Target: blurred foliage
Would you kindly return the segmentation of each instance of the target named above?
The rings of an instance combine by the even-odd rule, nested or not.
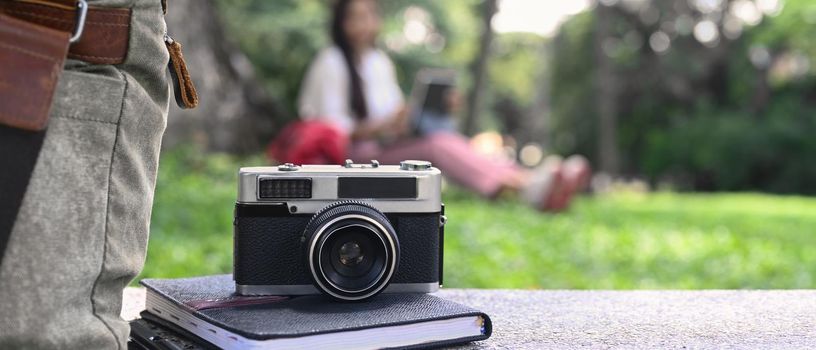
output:
[[[598,84],[595,67],[598,59],[609,59],[614,63],[618,106],[618,142],[624,161],[624,175],[647,175],[653,183],[668,182],[680,188],[703,190],[757,190],[790,193],[816,193],[816,186],[810,181],[816,173],[812,158],[816,151],[816,46],[813,35],[816,30],[816,2],[808,0],[786,0],[779,14],[763,16],[757,26],[743,25],[737,34],[727,37],[728,20],[734,20],[728,6],[752,6],[753,2],[735,1],[709,2],[721,8],[705,14],[694,8],[695,1],[640,1],[641,7],[633,11],[624,0],[614,7],[612,33],[597,33],[595,22],[598,11],[587,12],[574,17],[565,24],[553,43],[553,145],[559,153],[584,153],[596,159],[597,145],[596,88]],[[695,24],[707,20],[716,21],[720,39],[713,43],[703,44],[692,29]],[[658,53],[649,44],[658,31],[672,40],[667,51]],[[647,11],[658,11],[659,19],[652,23],[644,19]],[[596,47],[596,35],[603,35],[602,48]],[[681,30],[681,21],[691,21],[689,29]],[[599,58],[598,49],[606,56]]]
[[[258,74],[265,82],[271,94],[283,102],[287,115],[283,119],[293,118],[296,114],[296,103],[302,77],[315,54],[321,49],[329,45],[330,0],[220,0],[218,4],[229,33],[256,66]],[[379,47],[387,51],[395,63],[402,88],[408,93],[416,72],[422,67],[449,67],[464,70],[474,55],[478,22],[475,18],[475,5],[478,1],[389,0],[380,2],[383,24]],[[417,42],[408,41],[404,33],[406,21],[412,21],[426,32],[425,39]]]
[[[451,186],[443,194],[448,220],[445,238],[444,281],[446,287],[622,289],[639,288],[816,288],[816,242],[812,239],[816,225],[816,198],[754,194],[695,194],[619,192],[595,197],[578,198],[570,212],[557,215],[542,214],[512,199],[487,202]],[[232,272],[232,211],[234,206],[237,168],[265,163],[263,158],[241,158],[223,155],[204,155],[191,147],[163,153],[160,164],[146,265],[140,277],[179,277]]]
[[[270,93],[280,101],[286,116],[275,116],[283,122],[296,117],[296,103],[302,77],[316,53],[330,44],[329,31],[330,9],[328,0],[220,0],[218,4],[230,37],[235,40],[252,61]],[[380,4],[383,25],[378,46],[389,54],[395,64],[400,85],[405,94],[409,94],[416,72],[425,67],[450,68],[459,71],[459,87],[464,93],[471,85],[469,67],[477,51],[479,28],[479,0],[436,1],[432,0],[381,0]],[[525,108],[531,103],[540,72],[545,65],[541,62],[541,49],[546,40],[534,34],[511,34],[498,36],[494,46],[495,52],[489,71],[489,82],[484,105],[488,107],[480,115],[480,124],[487,128],[503,130],[506,116],[496,115],[492,106],[499,101],[509,101],[517,108]],[[420,25],[426,33],[423,40],[412,42],[406,33],[408,27]]]
[[[754,187],[768,191],[784,193],[816,193],[816,184],[812,181],[816,176],[816,167],[811,161],[816,150],[816,120],[813,110],[797,111],[798,101],[776,102],[768,113],[774,118],[746,118],[745,114],[739,111],[699,109],[704,118],[675,122],[671,129],[655,130],[647,137],[648,150],[644,156],[644,171],[655,178],[666,173],[672,174],[674,183],[706,190],[724,190],[731,191]]]
[[[302,77],[312,56],[327,43],[327,13],[326,2],[321,0],[219,0],[217,4],[230,38],[236,41],[239,46],[250,59],[256,68],[256,72],[265,84],[268,91],[276,100],[280,101],[284,112],[289,115],[275,117],[285,120],[294,118],[295,105]]]
[[[583,154],[593,159],[597,148],[595,127],[597,123],[595,106],[592,102],[594,97],[593,42],[592,32],[593,18],[592,13],[583,13],[577,15],[562,25],[560,32],[554,40],[552,58],[551,90],[552,102],[552,125],[550,146],[557,152]]]
[[[757,25],[740,24],[737,35],[724,35],[733,6],[757,3],[750,0],[728,0],[709,2],[686,0],[607,1],[613,5],[610,32],[597,33],[595,8],[571,17],[552,40],[532,34],[510,33],[496,35],[488,68],[488,83],[478,125],[515,136],[521,144],[534,140],[549,147],[548,151],[563,154],[581,153],[598,163],[598,59],[609,59],[613,64],[618,121],[617,138],[624,176],[646,176],[653,184],[670,183],[674,188],[704,190],[756,190],[780,192],[816,193],[816,186],[807,181],[816,171],[809,160],[816,151],[811,135],[816,135],[816,42],[811,37],[816,28],[816,3],[808,0],[784,0],[781,13],[763,16]],[[219,0],[219,8],[230,36],[248,55],[271,94],[281,103],[283,115],[274,117],[282,123],[294,118],[301,78],[316,52],[330,44],[328,38],[329,0]],[[379,45],[395,61],[401,88],[409,94],[415,72],[423,67],[451,67],[459,70],[463,92],[471,85],[469,66],[478,50],[480,1],[381,0],[383,27]],[[715,45],[705,45],[693,35],[695,23],[712,20],[720,33]],[[671,40],[667,51],[656,53],[651,42],[659,32]],[[698,6],[720,7],[704,14]],[[548,118],[546,123],[532,123],[529,118]],[[412,39],[411,28],[423,32]]]

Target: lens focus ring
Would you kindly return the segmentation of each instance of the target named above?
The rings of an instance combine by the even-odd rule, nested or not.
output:
[[[304,231],[305,254],[307,266],[314,284],[321,292],[339,300],[362,300],[378,294],[389,284],[396,271],[399,259],[399,246],[395,230],[383,213],[367,204],[353,201],[336,202],[317,212],[312,218]]]

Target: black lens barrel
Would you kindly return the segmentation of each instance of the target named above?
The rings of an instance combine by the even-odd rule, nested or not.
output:
[[[390,222],[383,213],[367,204],[354,201],[345,201],[332,204],[317,212],[312,218],[304,231],[304,239],[307,268],[317,289],[335,299],[346,301],[358,301],[372,297],[386,288],[397,270],[399,258],[399,244],[396,233]],[[340,249],[348,243],[359,248],[359,262],[352,265],[342,263]]]

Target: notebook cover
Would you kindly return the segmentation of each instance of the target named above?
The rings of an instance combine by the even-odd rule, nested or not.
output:
[[[202,301],[228,299],[234,296],[234,283],[231,274],[179,279],[146,279],[139,282],[145,287],[188,311],[196,317],[224,329],[249,339],[262,340],[303,336],[408,324],[470,316],[481,316],[484,322],[482,335],[434,345],[461,343],[486,339],[491,335],[492,329],[490,318],[483,312],[428,294],[381,294],[368,301],[352,303],[337,302],[321,295],[303,296],[288,298],[263,304],[195,310],[191,305],[200,305]]]

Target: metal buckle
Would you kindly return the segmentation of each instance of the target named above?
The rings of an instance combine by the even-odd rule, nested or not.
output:
[[[74,43],[80,40],[83,33],[88,10],[88,5],[86,0],[78,0],[76,10],[76,24],[74,29],[72,35],[69,40],[69,43]]]

